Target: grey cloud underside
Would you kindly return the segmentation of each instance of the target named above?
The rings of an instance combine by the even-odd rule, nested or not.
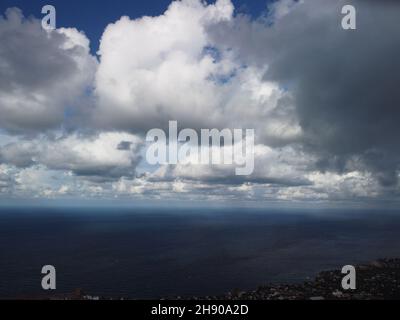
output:
[[[0,174],[0,190],[3,191],[7,189],[10,185],[12,183],[10,177],[4,174]]]
[[[67,50],[60,50],[60,48],[66,40],[65,35],[54,33],[47,35],[42,29],[39,23],[35,21],[27,21],[20,24],[17,19],[17,11],[9,14],[9,21],[17,20],[0,29],[0,37],[3,43],[8,45],[1,46],[0,53],[1,60],[6,62],[1,69],[0,85],[2,90],[15,90],[20,88],[26,90],[34,90],[41,89],[55,82],[63,81],[63,77],[68,77],[79,71],[75,62]],[[31,48],[29,59],[27,59],[27,53],[23,48]],[[6,24],[6,22],[0,20],[0,23]],[[45,53],[41,48],[46,48]],[[50,42],[48,37],[51,37]]]
[[[257,19],[242,15],[231,16],[230,2],[221,0],[214,7],[188,1],[176,2],[163,16],[144,19],[123,18],[109,26],[104,32],[99,58],[91,56],[87,39],[83,34],[73,29],[47,33],[41,29],[39,20],[24,18],[18,10],[9,10],[0,22],[0,61],[0,193],[4,195],[20,190],[29,194],[26,184],[40,182],[42,193],[51,194],[53,180],[58,181],[52,188],[60,194],[90,193],[129,196],[206,198],[211,197],[269,199],[399,199],[400,127],[400,3],[396,1],[328,1],[308,0],[300,1],[280,0],[271,5],[269,12]],[[168,120],[178,120],[179,129],[226,128],[255,128],[258,154],[254,173],[250,176],[236,176],[232,167],[169,166],[149,173],[143,158],[143,138],[147,130],[154,128],[168,129]],[[344,4],[353,4],[357,10],[357,30],[346,31],[341,28],[341,9]],[[150,35],[163,29],[163,37],[155,39]],[[140,48],[134,43],[141,40]]]
[[[400,134],[400,91],[398,87],[400,83],[400,7],[397,1],[326,1],[322,6],[320,1],[311,0],[296,4],[288,14],[275,22],[271,27],[262,21],[252,22],[245,17],[239,17],[234,25],[226,25],[212,31],[218,43],[240,49],[240,55],[249,61],[256,61],[261,65],[266,63],[270,66],[263,79],[276,81],[292,90],[296,105],[296,110],[303,132],[303,145],[319,156],[319,170],[335,170],[339,172],[349,171],[349,159],[358,158],[358,169],[374,171],[383,185],[393,186],[397,185],[400,156],[400,145],[398,141]],[[357,11],[357,30],[345,31],[341,28],[341,9],[344,4],[353,4]]]
[[[52,32],[47,32],[42,29],[40,21],[32,18],[25,18],[20,10],[16,8],[6,10],[4,17],[0,16],[0,89],[0,127],[14,134],[29,135],[39,133],[51,129],[55,129],[66,125],[66,111],[70,109],[70,114],[77,105],[83,103],[78,101],[90,85],[97,60],[89,54],[88,42],[84,36],[74,29],[62,29]]]
[[[272,177],[254,174],[250,176],[236,176],[234,170],[228,171],[221,171],[214,169],[210,175],[199,177],[187,176],[183,174],[182,175],[178,175],[179,179],[190,182],[199,182],[212,185],[233,186],[239,186],[247,183],[282,187],[289,187],[308,186],[312,185],[312,182],[305,178],[294,178]],[[158,182],[162,181],[165,182],[172,182],[177,179],[177,175],[172,172],[162,177],[149,176],[147,181]],[[170,169],[174,169],[172,165]]]
[[[51,170],[69,171],[77,176],[84,177],[92,181],[101,182],[113,181],[123,177],[128,177],[132,178],[136,177],[136,168],[142,159],[140,152],[142,144],[137,141],[117,141],[106,148],[106,152],[118,154],[124,152],[124,158],[107,161],[98,160],[91,154],[95,151],[92,146],[101,136],[88,137],[87,135],[73,139],[65,138],[50,140],[52,139],[44,139],[40,141],[35,140],[31,141],[8,144],[0,148],[0,164],[11,165],[21,169],[42,165]],[[81,141],[83,146],[80,150],[87,148],[86,152],[75,149]],[[120,148],[122,144],[125,148]]]

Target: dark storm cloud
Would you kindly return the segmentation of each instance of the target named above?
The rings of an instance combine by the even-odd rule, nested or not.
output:
[[[261,65],[267,63],[269,67],[264,79],[276,81],[293,92],[300,124],[304,133],[304,146],[319,156],[319,170],[346,171],[349,167],[349,159],[361,169],[372,170],[384,185],[396,185],[400,158],[400,89],[400,1],[327,1],[305,0],[304,3],[297,3],[288,14],[280,18],[251,22],[245,17],[238,17],[233,33],[229,25],[212,31],[217,41],[233,48],[240,48],[240,55],[249,61],[256,62]],[[344,4],[353,4],[357,11],[357,30],[342,30],[341,25],[341,9]],[[231,31],[229,36],[223,37],[227,29]]]

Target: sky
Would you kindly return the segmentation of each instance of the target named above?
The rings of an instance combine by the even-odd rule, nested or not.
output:
[[[85,201],[110,201],[124,203],[226,203],[271,206],[396,207],[399,201],[400,119],[400,60],[400,4],[395,1],[320,1],[316,0],[240,1],[221,0],[209,2],[194,0],[170,1],[52,1],[57,11],[56,29],[49,31],[41,27],[41,7],[48,2],[2,0],[0,9],[0,203],[33,203],[46,200],[61,203]],[[253,129],[255,133],[254,170],[250,175],[237,176],[234,165],[198,165],[189,156],[186,163],[151,165],[146,160],[146,132],[156,128],[167,130],[169,121],[177,121],[180,129]],[[346,3],[356,7],[357,30],[343,30],[341,9]]]
[[[22,9],[25,16],[34,16],[38,18],[42,17],[41,12],[41,8],[49,3],[57,8],[57,23],[59,27],[72,27],[84,32],[91,41],[91,50],[94,55],[97,51],[99,46],[99,42],[106,26],[111,22],[115,22],[121,17],[126,15],[132,18],[139,18],[143,16],[157,16],[163,14],[171,2],[171,0],[152,0],[142,1],[120,0],[106,1],[88,0],[82,1],[74,0],[70,1],[62,0],[49,1],[45,0],[3,0],[0,5],[1,12],[4,13],[7,8],[16,7]],[[272,0],[234,0],[233,3],[237,12],[257,17],[267,9],[267,4]]]

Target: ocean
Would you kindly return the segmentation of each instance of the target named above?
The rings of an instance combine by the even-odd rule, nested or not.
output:
[[[180,208],[176,209],[122,208],[1,208],[0,213],[0,298],[41,295],[41,268],[45,265],[54,265],[57,272],[57,293],[69,293],[79,287],[88,294],[113,298],[153,299],[162,297],[219,295],[236,289],[250,290],[267,283],[296,283],[314,277],[318,272],[387,257],[400,257],[400,214],[393,212],[350,210],[280,210],[209,208]]]

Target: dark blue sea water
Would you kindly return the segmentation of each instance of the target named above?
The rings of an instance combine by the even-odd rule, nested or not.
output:
[[[41,294],[41,269],[43,265],[55,265],[57,272],[57,293],[66,293],[80,287],[89,294],[113,297],[152,298],[176,296],[221,294],[236,288],[251,289],[268,282],[293,282],[302,281],[325,269],[338,268],[346,264],[358,263],[386,257],[400,257],[400,214],[387,212],[345,211],[272,211],[249,209],[96,209],[0,209],[0,298]]]

